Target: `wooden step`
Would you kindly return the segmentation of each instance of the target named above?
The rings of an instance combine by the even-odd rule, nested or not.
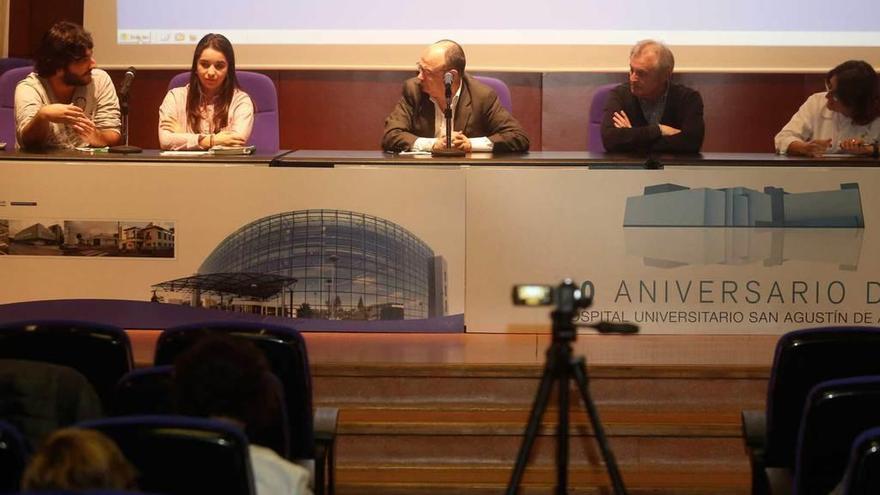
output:
[[[337,492],[341,495],[459,495],[463,493],[478,495],[497,495],[505,492],[511,474],[512,466],[505,468],[483,467],[467,465],[451,465],[430,468],[351,466],[337,471]],[[636,495],[646,494],[657,495],[746,495],[750,490],[750,478],[746,472],[709,469],[683,469],[671,467],[645,469],[622,466],[621,474],[628,493]],[[589,468],[568,470],[568,494],[609,495],[613,493],[604,467],[597,466]],[[551,494],[556,481],[555,466],[538,467],[528,466],[518,493],[525,495]]]

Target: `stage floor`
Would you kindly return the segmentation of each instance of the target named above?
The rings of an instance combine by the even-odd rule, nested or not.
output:
[[[544,352],[552,339],[549,334],[494,334],[474,333],[452,334],[350,333],[326,333],[304,332],[312,365],[336,364],[467,365],[501,364],[512,365],[541,365],[544,361]],[[674,366],[770,368],[778,335],[607,335],[585,334],[579,336],[574,345],[575,354],[585,356],[589,366]],[[128,332],[132,342],[136,366],[151,366],[156,340],[160,332],[152,330],[132,330]]]

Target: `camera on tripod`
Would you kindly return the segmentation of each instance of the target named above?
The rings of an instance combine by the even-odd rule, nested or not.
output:
[[[514,285],[512,295],[514,305],[531,306],[547,306],[556,305],[558,311],[574,313],[578,310],[589,307],[592,303],[594,287],[590,281],[582,283],[579,288],[571,279],[565,279],[559,286],[555,287],[550,285],[530,284]]]
[[[569,382],[574,381],[583,400],[615,494],[626,495],[626,490],[614,455],[606,437],[594,403],[589,393],[586,361],[584,357],[574,357],[571,343],[577,338],[577,327],[591,327],[602,333],[635,333],[639,328],[631,324],[615,324],[603,322],[589,325],[577,324],[573,321],[577,311],[588,307],[593,303],[594,285],[588,281],[578,286],[570,279],[566,279],[558,286],[530,284],[513,286],[512,296],[514,304],[524,306],[556,306],[551,313],[552,325],[552,340],[547,350],[544,370],[508,486],[505,495],[516,495],[533,446],[538,435],[542,417],[546,411],[554,384],[559,384],[557,396],[558,401],[557,452],[556,462],[557,482],[554,494],[568,494],[569,430]]]

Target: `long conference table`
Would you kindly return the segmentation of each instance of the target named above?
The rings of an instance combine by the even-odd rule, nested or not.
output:
[[[793,158],[773,154],[725,153],[651,157],[579,152],[538,151],[519,155],[474,154],[460,158],[436,158],[369,151],[301,150],[247,156],[167,154],[148,149],[139,154],[0,152],[0,251],[22,229],[45,234],[55,225],[82,228],[80,242],[108,242],[128,225],[154,223],[174,232],[174,254],[168,258],[107,257],[89,260],[72,256],[0,256],[0,303],[77,298],[148,300],[155,285],[196,274],[212,252],[240,232],[263,232],[268,242],[279,242],[271,223],[300,212],[344,213],[388,226],[387,235],[417,239],[433,252],[440,296],[430,303],[442,316],[461,315],[468,332],[526,332],[550,330],[545,310],[513,308],[509,300],[511,284],[558,282],[564,277],[591,283],[595,291],[592,303],[578,318],[586,324],[602,320],[635,322],[647,333],[772,333],[821,324],[880,324],[880,274],[880,229],[874,225],[880,208],[880,160],[863,157]],[[329,257],[319,263],[323,282],[344,277],[363,285],[373,283]],[[285,269],[277,248],[255,244],[245,247],[261,253],[268,271]],[[639,216],[673,218],[665,224],[647,225],[630,220]],[[356,306],[359,296],[352,291],[342,305]],[[331,288],[323,286],[316,297],[327,302]],[[392,267],[388,280],[401,280],[401,274]],[[97,221],[106,231],[86,231]]]
[[[145,150],[141,153],[122,154],[118,153],[66,151],[28,152],[9,150],[0,152],[0,161],[87,161],[110,162],[150,162],[180,164],[218,163],[282,167],[318,167],[322,168],[351,165],[416,166],[420,165],[437,166],[463,165],[468,166],[564,166],[602,169],[611,168],[653,168],[671,166],[770,166],[825,167],[845,166],[872,167],[880,166],[880,160],[870,157],[846,155],[828,155],[818,158],[785,156],[773,153],[734,153],[710,152],[697,154],[665,155],[620,154],[571,151],[536,151],[519,154],[470,153],[463,157],[433,157],[429,155],[396,154],[374,150],[282,150],[276,153],[256,153],[252,155],[215,155],[199,152],[166,153],[158,150]]]

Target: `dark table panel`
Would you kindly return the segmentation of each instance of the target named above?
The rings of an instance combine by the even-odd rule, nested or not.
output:
[[[112,162],[145,162],[202,163],[235,163],[261,165],[267,165],[290,152],[286,150],[268,154],[258,152],[252,155],[230,155],[222,154],[212,155],[162,156],[160,150],[145,150],[141,153],[124,154],[120,153],[98,152],[83,152],[72,150],[32,151],[18,151],[9,150],[0,152],[0,161],[8,160],[23,161],[89,161]]]
[[[432,157],[425,155],[403,155],[374,151],[300,150],[284,155],[273,162],[272,166],[301,167],[332,167],[336,165],[400,165],[409,166],[420,164],[435,166],[452,165],[487,166],[585,166],[593,168],[654,168],[658,166],[812,166],[823,167],[846,166],[880,166],[880,160],[868,157],[828,157],[817,159],[813,158],[781,156],[773,153],[706,153],[691,155],[657,155],[653,156],[581,152],[532,152],[521,154],[472,153],[463,157]]]

